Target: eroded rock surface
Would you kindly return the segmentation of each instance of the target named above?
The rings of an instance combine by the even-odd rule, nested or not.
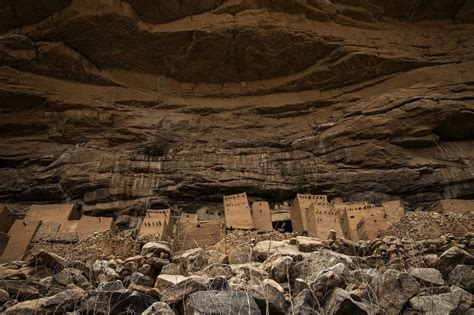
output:
[[[183,206],[220,202],[221,194],[247,190],[256,196],[289,199],[297,191],[310,190],[354,200],[380,201],[400,197],[411,204],[447,198],[472,197],[473,178],[474,50],[473,1],[438,1],[387,0],[351,1],[264,1],[244,0],[156,1],[142,0],[74,1],[40,0],[33,4],[23,1],[4,1],[0,11],[0,176],[0,198],[14,202],[63,201],[68,200],[84,202],[86,211],[99,213],[127,209],[127,213],[153,206],[176,204]]]

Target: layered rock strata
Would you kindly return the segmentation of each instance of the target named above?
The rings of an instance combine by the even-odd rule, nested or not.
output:
[[[98,212],[172,205],[188,208],[221,201],[221,194],[248,191],[251,196],[279,200],[292,198],[295,192],[310,191],[357,200],[376,202],[400,197],[411,205],[448,198],[468,198],[473,196],[474,83],[474,1],[397,1],[381,0],[359,1],[268,1],[246,0],[158,1],[136,0],[68,1],[42,0],[31,6],[24,1],[6,1],[0,12],[0,110],[3,118],[0,124],[0,198],[11,202],[82,201],[87,210]]]

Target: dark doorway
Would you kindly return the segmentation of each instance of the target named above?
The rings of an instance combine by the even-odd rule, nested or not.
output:
[[[275,231],[286,232],[293,232],[293,230],[292,225],[290,220],[287,220],[283,221],[274,221],[272,222],[272,226]]]

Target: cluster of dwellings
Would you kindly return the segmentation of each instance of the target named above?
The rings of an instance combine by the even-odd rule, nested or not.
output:
[[[193,248],[197,246],[204,247],[215,244],[224,238],[226,229],[256,230],[262,232],[276,230],[292,232],[326,240],[332,230],[338,235],[354,241],[377,237],[380,231],[403,215],[405,210],[399,201],[384,202],[380,207],[364,202],[344,202],[339,198],[329,201],[326,195],[297,194],[291,205],[285,203],[271,207],[267,201],[255,201],[250,205],[246,193],[223,196],[223,211],[219,209],[200,208],[194,213],[183,212],[178,218],[173,218],[171,209],[147,209],[137,236],[142,239],[150,238],[163,241],[173,240],[174,249],[179,250]],[[55,243],[73,243],[86,238],[95,232],[114,230],[113,217],[98,217],[83,215],[80,209],[73,204],[32,205],[23,219],[16,219],[7,206],[0,204],[0,262],[20,259],[32,244],[44,242]],[[441,200],[432,207],[431,211],[464,213],[474,210],[474,200]]]
[[[302,234],[306,233],[310,236],[324,239],[328,237],[331,230],[336,231],[337,234],[353,241],[357,241],[363,239],[372,239],[377,237],[381,230],[385,229],[387,225],[395,221],[405,213],[400,201],[394,201],[384,202],[380,207],[364,202],[355,202],[345,203],[339,199],[329,202],[326,195],[312,195],[298,194],[291,208],[290,215],[294,231]]]
[[[113,229],[113,218],[105,217],[96,217],[83,215],[78,207],[72,204],[50,204],[46,205],[33,205],[28,209],[24,218],[19,220],[11,212],[7,205],[0,205],[0,262],[6,262],[20,259],[33,243],[41,243],[45,242],[54,243],[72,243],[86,238],[95,232],[106,231]]]
[[[290,206],[286,203],[275,206],[271,211],[268,202],[262,201],[254,202],[251,209],[246,194],[242,193],[236,195],[224,196],[224,211],[218,209],[200,208],[194,213],[189,213],[183,212],[173,223],[173,220],[170,209],[154,210],[147,210],[146,214],[138,234],[139,238],[151,238],[164,241],[173,239],[173,245],[176,250],[180,250],[192,248],[199,246],[203,247],[215,244],[224,238],[225,229],[257,230],[263,232],[271,231],[274,229],[291,229],[290,212]]]
[[[380,207],[365,202],[351,203],[345,203],[339,199],[329,202],[326,195],[297,194],[289,210],[289,217],[293,231],[301,235],[307,235],[323,239],[327,238],[331,230],[335,230],[337,234],[353,241],[374,238],[390,223],[396,220],[404,214],[404,209],[399,201],[391,201],[383,203]],[[225,220],[227,228],[244,229],[256,229],[260,231],[269,231],[273,229],[276,220],[272,218],[272,213],[267,202],[254,202],[250,209],[246,193],[224,197]]]
[[[226,229],[255,230],[266,232],[274,230],[294,231],[301,235],[307,235],[323,239],[327,238],[331,230],[336,231],[337,235],[356,241],[362,239],[376,238],[380,231],[403,215],[404,209],[399,201],[384,202],[380,207],[365,202],[353,203],[345,203],[339,199],[329,202],[326,195],[298,194],[290,207],[288,204],[279,205],[271,209],[267,201],[256,201],[250,205],[246,193],[232,195],[224,196],[224,211],[201,208],[195,213],[182,213],[173,225],[170,209],[160,210],[148,210],[139,232],[140,238],[151,237],[161,240],[174,240],[174,247],[178,250],[192,248],[198,246],[202,247],[215,244],[223,238]]]

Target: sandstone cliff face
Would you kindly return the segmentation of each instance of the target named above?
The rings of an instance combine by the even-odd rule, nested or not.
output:
[[[25,1],[3,1],[0,5],[0,134],[0,198],[12,202],[25,202],[77,200],[85,203],[88,210],[140,209],[152,205],[177,204],[191,209],[197,205],[221,201],[221,194],[246,191],[252,196],[274,200],[292,198],[296,191],[310,191],[375,202],[400,197],[412,205],[447,198],[473,198],[474,178],[474,0],[401,1],[379,0],[345,1],[186,0],[174,1],[128,0],[41,0],[32,6]]]

